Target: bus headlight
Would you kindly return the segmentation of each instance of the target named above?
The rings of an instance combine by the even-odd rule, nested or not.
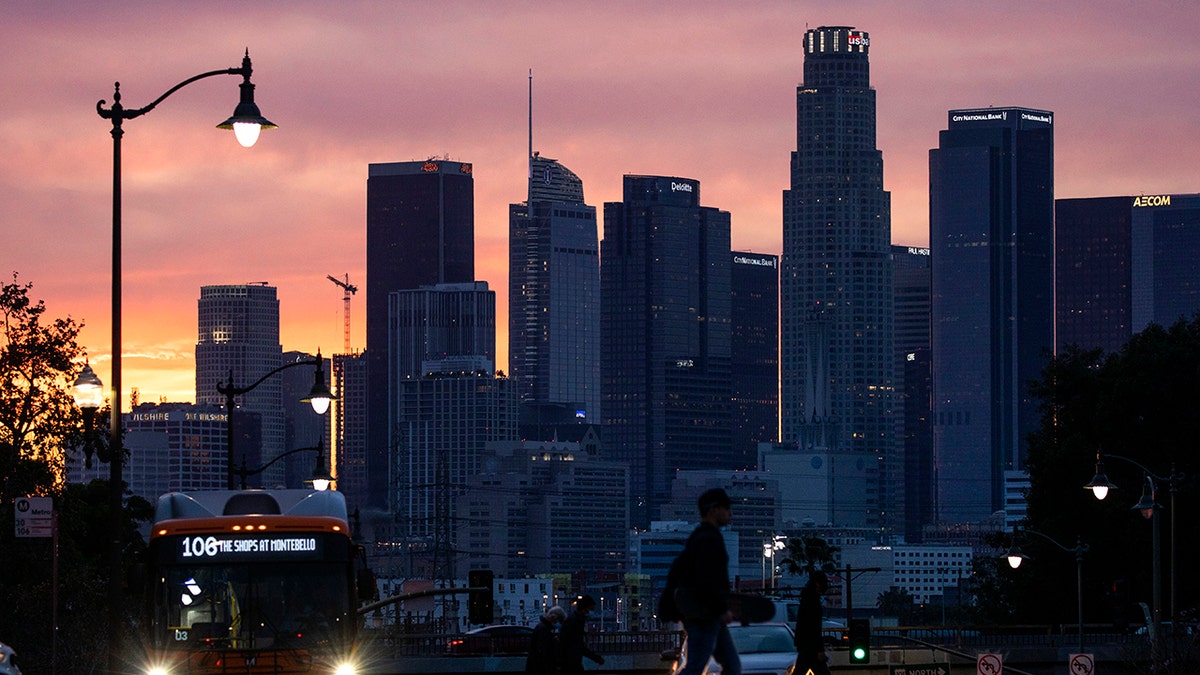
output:
[[[160,666],[155,666],[149,668],[145,671],[146,675],[170,675],[166,667]]]
[[[334,675],[356,675],[357,671],[356,665],[352,663],[342,663],[336,667]]]

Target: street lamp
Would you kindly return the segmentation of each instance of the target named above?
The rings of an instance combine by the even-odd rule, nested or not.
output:
[[[1068,548],[1050,537],[1040,532],[1029,529],[1018,530],[1014,527],[1014,544],[1005,556],[1011,568],[1017,569],[1024,560],[1031,559],[1022,553],[1015,540],[1017,534],[1021,532],[1038,536],[1065,552],[1075,554],[1076,558],[1077,578],[1077,609],[1078,631],[1078,647],[1079,653],[1083,653],[1084,649],[1083,626],[1083,603],[1082,570],[1083,556],[1089,549],[1088,545],[1081,542],[1079,536],[1074,547]]]
[[[90,469],[92,466],[94,417],[96,412],[103,403],[103,386],[101,381],[91,368],[87,362],[73,385],[73,397],[77,407],[81,410],[83,417],[85,434],[84,439],[85,467]],[[101,453],[101,461],[107,458],[107,453]]]
[[[313,359],[295,361],[284,364],[270,371],[248,386],[238,387],[233,384],[233,374],[231,369],[227,383],[217,383],[216,388],[219,393],[225,396],[227,455],[227,489],[234,490],[234,456],[233,412],[236,397],[250,392],[272,376],[290,368],[303,365],[314,365],[314,385],[309,394],[301,401],[309,402],[316,413],[321,416],[328,410],[333,397],[324,379],[323,358],[318,349],[318,354]]]
[[[255,469],[247,469],[245,465],[245,455],[242,459],[242,468],[236,472],[241,478],[241,489],[245,490],[247,487],[246,478],[263,472],[272,465],[284,458],[303,451],[316,452],[316,457],[313,472],[309,480],[316,491],[324,491],[328,489],[330,484],[334,479],[331,475],[326,462],[323,441],[318,441],[318,446],[298,448],[282,453],[262,466]]]
[[[257,125],[258,130],[277,127],[262,117],[253,101],[252,66],[247,50],[240,67],[205,72],[178,83],[145,107],[128,110],[122,105],[118,82],[114,84],[113,104],[105,109],[105,100],[100,100],[95,107],[100,118],[111,120],[113,144],[112,248],[112,318],[111,322],[112,342],[110,441],[109,445],[111,526],[109,596],[110,606],[108,667],[110,672],[117,672],[121,624],[116,614],[121,602],[121,550],[122,470],[121,378],[122,372],[121,301],[121,141],[123,134],[122,121],[136,118],[150,111],[176,91],[198,80],[220,75],[239,75],[243,77],[240,101],[232,117],[221,124],[218,128],[233,128],[242,145],[252,144],[258,135],[245,125]]]
[[[1173,462],[1168,477],[1159,476],[1138,462],[1127,457],[1097,452],[1096,472],[1091,481],[1083,487],[1091,490],[1096,499],[1103,500],[1111,490],[1116,490],[1117,486],[1109,481],[1104,471],[1103,458],[1123,460],[1141,470],[1146,480],[1141,499],[1130,509],[1139,511],[1144,518],[1152,521],[1152,593],[1153,615],[1149,632],[1157,654],[1160,645],[1159,634],[1162,622],[1161,609],[1161,518],[1155,517],[1160,508],[1157,503],[1158,485],[1165,484],[1168,488],[1170,499],[1169,505],[1170,517],[1170,615],[1173,622],[1176,618],[1177,598],[1176,579],[1176,513],[1175,496],[1178,486],[1186,477],[1176,472]]]

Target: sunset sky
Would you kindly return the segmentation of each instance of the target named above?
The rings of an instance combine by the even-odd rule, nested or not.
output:
[[[68,315],[87,324],[81,339],[99,376],[109,381],[112,124],[96,115],[96,101],[111,103],[115,80],[128,108],[145,106],[176,83],[201,72],[238,66],[247,47],[253,60],[257,102],[265,116],[280,126],[248,151],[215,126],[234,110],[240,78],[222,75],[187,86],[143,117],[126,122],[123,144],[124,405],[133,386],[145,401],[193,401],[197,301],[201,285],[266,281],[279,289],[282,347],[330,354],[342,349],[342,291],[325,277],[348,275],[360,287],[352,306],[353,345],[364,348],[366,165],[446,156],[475,164],[476,275],[498,293],[498,366],[507,364],[507,205],[525,198],[528,73],[534,74],[534,148],[580,175],[590,205],[619,200],[623,173],[662,174],[699,179],[702,203],[731,212],[734,248],[780,253],[782,196],[795,139],[795,94],[802,77],[801,39],[807,26],[848,25],[870,32],[871,79],[878,96],[878,147],[883,151],[885,187],[891,191],[894,243],[928,244],[928,156],[951,108],[1018,105],[1055,111],[1057,197],[1200,192],[1200,11],[1193,2],[801,2],[797,1],[411,2],[139,2],[77,3],[7,0],[0,7],[0,229],[0,268],[7,283],[15,270],[56,317]]]

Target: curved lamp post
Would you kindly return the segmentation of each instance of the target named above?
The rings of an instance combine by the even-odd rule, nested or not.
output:
[[[1176,615],[1176,519],[1175,495],[1178,485],[1186,478],[1183,474],[1177,473],[1172,462],[1168,476],[1159,476],[1135,460],[1117,455],[1098,453],[1095,474],[1089,483],[1082,487],[1092,491],[1097,500],[1103,500],[1111,490],[1116,490],[1117,486],[1109,481],[1104,469],[1104,458],[1116,459],[1129,463],[1142,471],[1146,480],[1141,499],[1130,509],[1139,511],[1143,518],[1152,521],[1152,625],[1148,627],[1157,661],[1161,658],[1161,646],[1160,637],[1162,622],[1161,598],[1162,594],[1161,555],[1161,518],[1156,516],[1161,508],[1157,503],[1158,486],[1165,484],[1169,490],[1170,530],[1170,616],[1174,622]]]
[[[328,466],[325,460],[325,453],[322,441],[318,441],[318,446],[298,448],[282,453],[264,465],[255,469],[248,470],[245,465],[245,457],[243,456],[242,468],[236,472],[241,478],[241,489],[247,489],[246,478],[250,476],[260,474],[272,465],[284,458],[297,453],[307,451],[317,453],[313,471],[310,481],[316,491],[326,491],[334,479],[330,473]]]
[[[318,354],[312,360],[304,360],[287,363],[270,371],[248,386],[240,387],[233,385],[233,374],[231,370],[227,382],[216,384],[217,391],[225,396],[227,455],[227,489],[234,490],[235,468],[233,418],[236,397],[250,392],[269,378],[289,368],[304,365],[314,365],[314,384],[312,390],[302,401],[310,403],[314,411],[319,415],[325,414],[333,397],[324,379],[323,358],[318,349]],[[243,488],[245,487],[243,475]]]
[[[220,75],[239,75],[244,78],[240,88],[240,100],[232,116],[217,127],[233,129],[240,143],[247,148],[254,143],[260,130],[276,128],[274,124],[262,117],[253,99],[254,86],[250,81],[252,69],[247,49],[241,67],[205,72],[182,81],[142,108],[126,109],[121,102],[119,82],[114,84],[113,104],[106,109],[104,99],[97,102],[97,115],[112,122],[113,154],[112,242],[112,348],[110,440],[109,444],[111,525],[109,599],[110,603],[108,668],[110,672],[117,672],[119,661],[121,626],[117,613],[121,600],[121,532],[122,490],[121,359],[122,353],[121,328],[121,143],[124,121],[144,115],[176,91],[198,80]]]
[[[1018,530],[1014,527],[1014,544],[1005,556],[1011,568],[1017,569],[1024,560],[1032,559],[1022,553],[1020,547],[1015,543],[1016,535],[1023,533],[1035,535],[1043,539],[1063,551],[1075,554],[1077,573],[1077,609],[1078,631],[1078,647],[1079,653],[1084,653],[1082,569],[1083,556],[1089,549],[1088,545],[1082,543],[1078,535],[1075,547],[1066,547],[1050,537],[1040,532],[1029,529]]]

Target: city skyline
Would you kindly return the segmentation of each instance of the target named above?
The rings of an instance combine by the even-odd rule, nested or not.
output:
[[[96,100],[111,101],[116,79],[128,106],[142,106],[190,75],[236,65],[247,47],[255,63],[256,98],[265,116],[281,126],[247,151],[214,127],[236,104],[236,78],[219,78],[189,87],[143,118],[127,123],[124,141],[124,406],[131,386],[146,400],[194,401],[196,294],[200,286],[266,281],[279,289],[282,347],[332,355],[342,345],[342,293],[326,274],[364,286],[367,164],[447,156],[474,164],[476,185],[476,277],[498,292],[498,326],[507,327],[507,207],[526,195],[528,71],[533,70],[533,149],[569,165],[588,187],[589,204],[618,201],[624,174],[683,175],[702,181],[706,201],[732,213],[732,248],[777,255],[781,249],[782,193],[788,186],[787,154],[795,145],[795,86],[801,81],[805,27],[846,24],[870,33],[885,187],[892,195],[893,243],[923,246],[928,243],[928,157],[949,109],[1014,104],[1056,111],[1056,198],[1197,192],[1192,158],[1199,97],[1193,83],[1200,47],[1184,37],[1200,30],[1200,13],[1175,3],[982,7],[940,2],[910,8],[870,2],[833,10],[815,3],[763,2],[730,10],[718,1],[676,5],[558,3],[428,6],[407,3],[328,5],[312,2],[231,11],[231,3],[173,7],[134,1],[111,8],[63,8],[19,0],[0,8],[0,45],[9,110],[0,133],[8,149],[0,163],[0,218],[5,234],[4,275],[17,271],[53,314],[86,322],[81,339],[98,374],[108,383],[112,149],[108,124],[94,113]],[[365,347],[365,294],[352,299],[352,343]],[[497,335],[497,367],[507,370],[507,334]]]

